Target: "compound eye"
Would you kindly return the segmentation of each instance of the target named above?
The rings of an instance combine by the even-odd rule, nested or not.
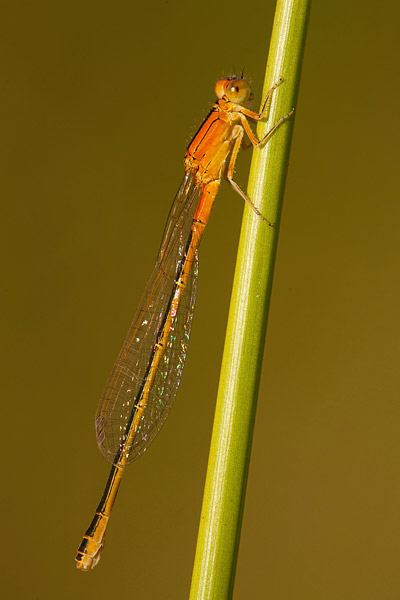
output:
[[[240,104],[245,102],[251,100],[253,95],[250,84],[246,80],[242,79],[230,78],[225,78],[220,80],[216,83],[215,90],[217,96],[220,100],[223,96],[227,96],[230,101]]]
[[[234,79],[226,83],[225,90],[226,96],[233,102],[240,104],[245,102],[251,100],[252,96],[252,92],[250,84],[246,80],[242,79]]]

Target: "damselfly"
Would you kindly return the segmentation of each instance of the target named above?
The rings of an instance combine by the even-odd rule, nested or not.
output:
[[[280,124],[292,114],[293,110],[282,118],[259,141],[252,130],[247,119],[258,121],[267,116],[271,104],[273,91],[281,83],[282,78],[269,90],[260,113],[256,113],[242,106],[252,99],[251,85],[241,77],[228,77],[218,81],[215,87],[217,100],[188,147],[184,160],[185,174],[170,211],[156,263],[122,348],[112,370],[100,401],[95,420],[97,442],[101,452],[112,465],[104,492],[93,519],[82,540],[76,557],[77,568],[87,571],[98,563],[104,543],[105,532],[122,476],[127,465],[137,458],[147,449],[167,417],[178,388],[186,355],[194,309],[198,268],[198,248],[224,172],[233,187],[268,226],[272,225],[233,180],[234,166],[245,132],[254,147],[258,147],[267,141]]]

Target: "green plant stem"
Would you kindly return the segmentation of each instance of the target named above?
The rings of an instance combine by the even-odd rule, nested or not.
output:
[[[230,308],[207,473],[190,596],[191,600],[224,600],[232,597],[254,423],[278,235],[278,227],[285,182],[294,116],[282,124],[263,148],[254,150],[248,189],[248,195],[267,219],[275,223],[275,227],[269,227],[246,206],[241,233]],[[263,92],[264,98],[271,87],[282,76],[284,80],[274,93],[268,122],[259,124],[257,132],[260,138],[282,116],[288,113],[296,103],[309,12],[310,0],[278,0],[276,10]]]

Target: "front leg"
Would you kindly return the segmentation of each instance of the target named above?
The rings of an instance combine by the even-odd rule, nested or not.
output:
[[[244,108],[240,112],[240,118],[243,126],[251,142],[254,147],[259,147],[267,141],[278,127],[294,113],[294,108],[287,114],[283,117],[265,134],[261,140],[258,140],[251,129],[246,117],[251,118],[257,121],[261,120],[264,118],[268,117],[271,104],[273,91],[284,81],[281,76],[278,81],[274,84],[268,92],[260,113],[256,113]]]
[[[272,95],[274,90],[285,80],[281,76],[278,81],[272,86],[268,92],[260,113],[256,113],[247,109],[243,108],[242,113],[246,116],[255,120],[261,120],[268,116],[272,100]]]

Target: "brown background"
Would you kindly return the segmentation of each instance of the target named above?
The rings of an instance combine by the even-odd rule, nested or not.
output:
[[[187,598],[189,588],[229,298],[243,202],[224,184],[202,245],[199,291],[189,356],[176,404],[162,433],[147,454],[127,470],[115,509],[102,559],[95,571],[85,576],[74,568],[74,554],[101,494],[109,468],[95,446],[93,419],[97,402],[155,258],[169,206],[180,181],[185,147],[212,103],[214,80],[244,66],[253,83],[258,107],[275,3],[155,1],[136,6],[131,2],[14,2],[1,18],[1,171],[3,266],[2,448],[1,533],[2,597],[32,599]],[[400,592],[399,216],[398,133],[399,129],[398,2],[338,1],[313,5],[294,131],[234,597],[291,600],[399,599]],[[245,187],[249,155],[238,163],[237,180]]]

